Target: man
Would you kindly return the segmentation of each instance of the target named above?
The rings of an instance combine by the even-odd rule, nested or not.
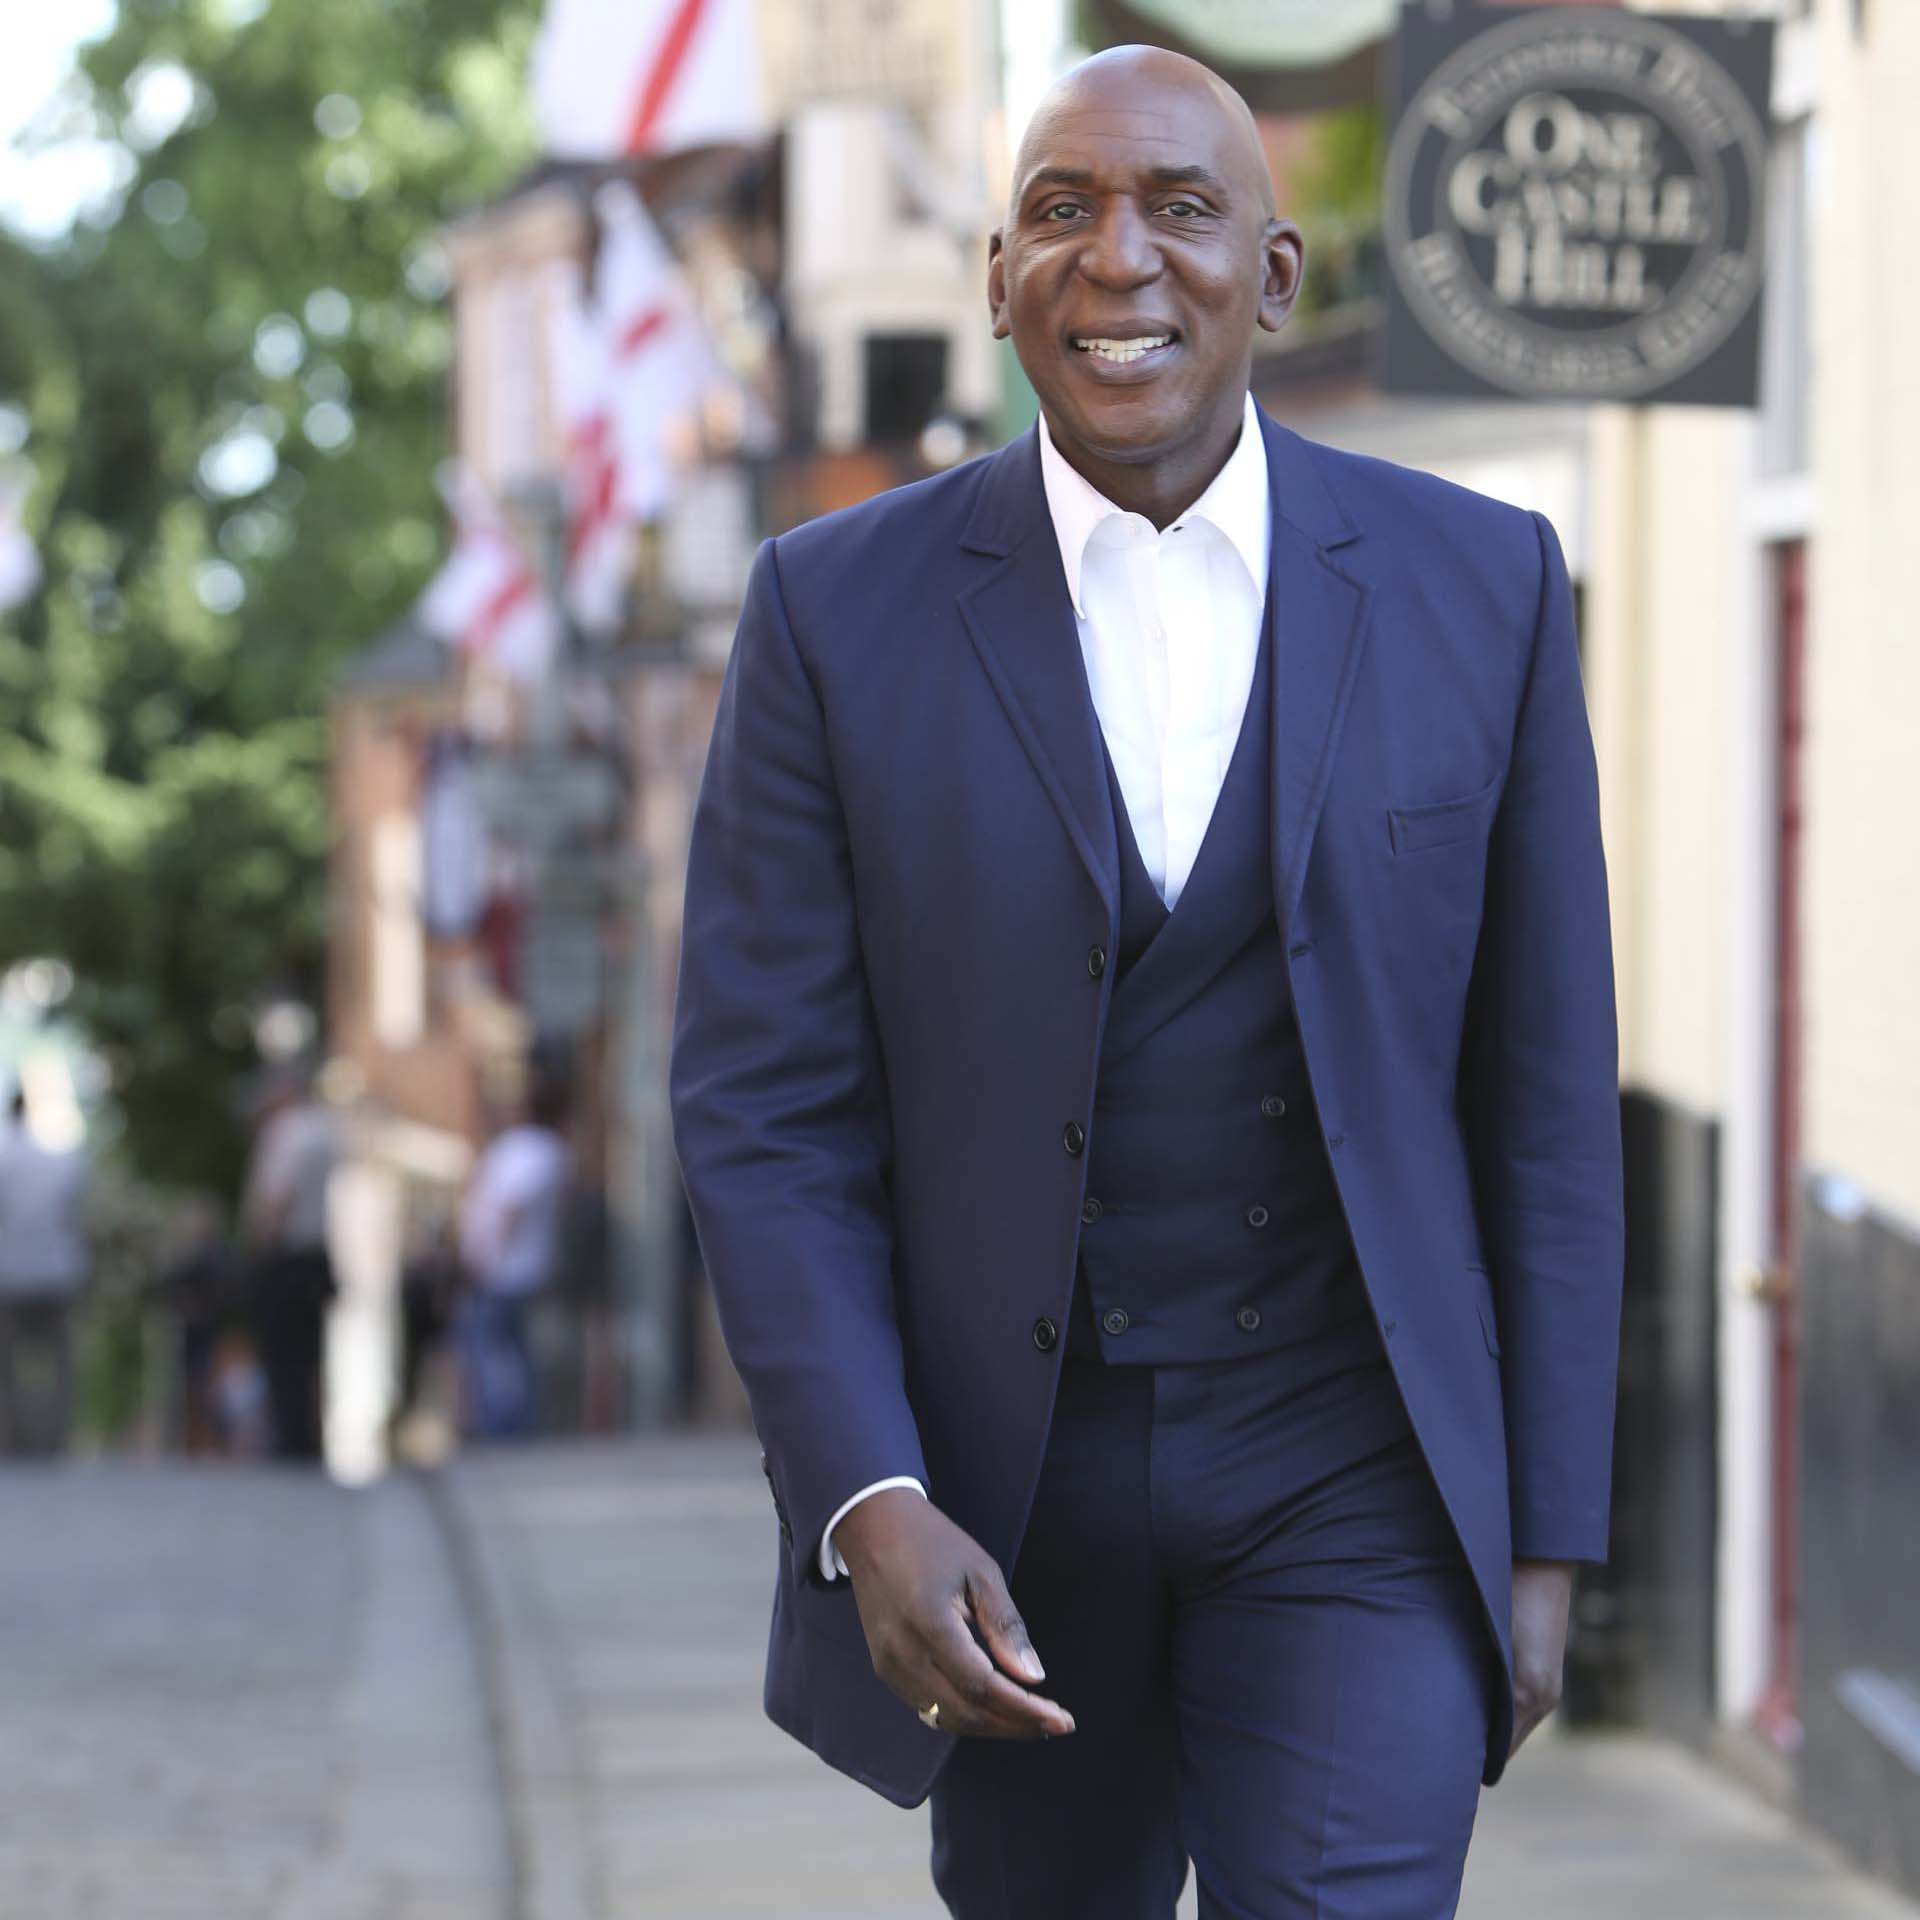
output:
[[[89,1256],[83,1214],[87,1180],[83,1153],[49,1148],[34,1136],[24,1091],[15,1090],[0,1135],[0,1452],[41,1456],[63,1454],[70,1439],[74,1399],[73,1310],[88,1278]],[[44,1389],[30,1392],[27,1374],[44,1375]]]
[[[1615,1016],[1596,783],[1564,563],[1546,521],[1406,471],[1310,445],[1249,401],[1253,330],[1283,325],[1301,283],[1302,237],[1281,218],[1246,107],[1204,67],[1133,47],[1075,68],[1035,114],[989,254],[989,307],[1040,397],[1038,427],[995,455],[783,535],[759,553],[723,689],[693,834],[673,1075],[677,1144],[728,1341],[753,1403],[783,1536],[766,1695],[771,1716],[833,1764],[906,1805],[932,1792],[935,1883],[956,1916],[1166,1920],[1193,1861],[1204,1915],[1432,1918],[1453,1912],[1478,1795],[1556,1698],[1575,1563],[1604,1556],[1622,1239]]]
[[[468,1291],[460,1309],[460,1328],[470,1399],[470,1424],[479,1438],[521,1438],[535,1431],[537,1407],[536,1378],[527,1317],[530,1301],[554,1279],[573,1162],[564,1132],[570,1104],[565,1084],[552,1069],[541,1067],[534,1072],[524,1115],[498,1132],[476,1162],[462,1205],[459,1226],[461,1260]]]
[[[250,1252],[249,1287],[261,1369],[266,1381],[275,1456],[285,1460],[317,1462],[323,1451],[324,1350],[327,1310],[337,1291],[328,1245],[329,1193],[340,1150],[333,1115],[312,1094],[307,1070],[292,1064],[270,1068],[254,1096],[256,1135],[242,1201],[243,1236]]]

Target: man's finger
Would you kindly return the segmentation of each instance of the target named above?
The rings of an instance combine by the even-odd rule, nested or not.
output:
[[[998,1569],[990,1566],[969,1575],[967,1595],[971,1616],[992,1658],[1004,1673],[1029,1685],[1044,1680],[1044,1669]]]
[[[957,1600],[951,1613],[942,1623],[929,1623],[923,1630],[928,1654],[936,1673],[936,1694],[942,1701],[942,1723],[954,1730],[1006,1737],[1029,1738],[1073,1733],[1075,1723],[1065,1709],[1003,1676],[971,1635]],[[949,1723],[948,1714],[957,1710],[964,1724]]]

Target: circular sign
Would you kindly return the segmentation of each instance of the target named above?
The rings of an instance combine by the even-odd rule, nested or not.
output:
[[[1411,94],[1388,151],[1384,222],[1389,268],[1421,326],[1448,355],[1490,385],[1529,398],[1638,399],[1688,374],[1721,346],[1753,305],[1762,280],[1765,129],[1741,88],[1696,44],[1656,21],[1627,12],[1554,10],[1501,23],[1460,46]]]

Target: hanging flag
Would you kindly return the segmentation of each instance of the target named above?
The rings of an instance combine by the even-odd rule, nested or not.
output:
[[[603,186],[594,201],[602,229],[593,303],[602,330],[612,404],[617,505],[637,521],[653,519],[666,507],[674,480],[671,446],[676,424],[690,420],[726,377],[710,348],[689,288],[637,191],[623,181]]]
[[[546,152],[555,158],[603,160],[711,144],[758,141],[768,130],[762,106],[754,0],[550,0],[532,62],[532,90],[537,122]]]
[[[564,482],[567,515],[563,593],[570,611],[584,630],[601,635],[616,632],[622,622],[633,564],[633,526],[621,500],[611,352],[601,316],[587,298],[580,268],[568,261],[559,270],[561,281],[551,305],[552,377],[564,443]]]
[[[23,509],[32,484],[30,478],[23,473],[0,471],[0,615],[27,600],[37,589],[43,576],[38,552],[23,523]]]
[[[452,517],[452,543],[448,558],[423,594],[416,610],[423,625],[463,653],[487,661],[508,678],[524,683],[538,680],[549,670],[557,650],[558,625],[537,571],[517,535],[476,477],[462,467],[442,475],[442,490]]]

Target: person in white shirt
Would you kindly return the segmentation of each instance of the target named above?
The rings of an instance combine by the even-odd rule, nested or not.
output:
[[[70,1435],[73,1399],[73,1310],[89,1274],[89,1253],[82,1215],[87,1179],[86,1160],[78,1150],[58,1151],[41,1144],[30,1130],[24,1094],[15,1092],[0,1139],[0,1450],[42,1455],[63,1453]],[[31,1374],[44,1374],[50,1384],[40,1393],[28,1391]]]
[[[326,1314],[337,1290],[327,1244],[328,1199],[339,1150],[334,1116],[311,1095],[304,1071],[282,1066],[268,1075],[255,1097],[256,1140],[247,1173],[242,1206],[243,1233],[250,1252],[250,1290],[256,1339],[268,1389],[275,1454],[282,1459],[317,1461],[322,1453]]]
[[[483,1151],[472,1172],[459,1217],[460,1254],[468,1289],[459,1317],[468,1391],[470,1432],[487,1439],[522,1437],[534,1431],[537,1420],[536,1374],[530,1340],[528,1304],[552,1280],[558,1261],[564,1212],[573,1177],[573,1157],[563,1132],[568,1109],[567,1090],[557,1073],[543,1069],[535,1072],[524,1118],[500,1131]]]

